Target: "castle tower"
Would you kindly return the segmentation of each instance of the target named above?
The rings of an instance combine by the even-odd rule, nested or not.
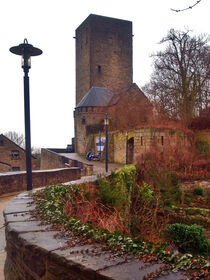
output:
[[[92,86],[115,89],[122,88],[129,85],[133,82],[132,63],[132,22],[124,20],[117,19],[101,16],[91,14],[87,18],[76,30],[76,106],[90,89]]]

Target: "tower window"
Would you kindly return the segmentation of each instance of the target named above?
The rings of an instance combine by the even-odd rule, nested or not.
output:
[[[98,73],[101,73],[101,65],[98,65]]]
[[[143,136],[141,136],[141,147],[143,144]]]
[[[82,124],[84,125],[86,122],[86,120],[84,116],[82,119]]]
[[[164,143],[164,136],[161,136],[161,144],[163,147]]]

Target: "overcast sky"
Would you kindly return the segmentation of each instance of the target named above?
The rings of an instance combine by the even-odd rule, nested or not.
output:
[[[74,135],[73,120],[73,112],[75,105],[75,39],[74,41],[75,30],[91,13],[111,17],[133,21],[133,72],[134,81],[141,87],[150,80],[152,62],[150,55],[160,48],[159,42],[171,28],[183,30],[186,26],[193,30],[195,34],[209,33],[210,0],[203,0],[191,10],[178,13],[172,12],[169,8],[181,9],[194,4],[197,0],[110,0],[102,1],[88,0],[0,0],[0,22],[1,30],[0,59],[0,132],[13,131],[24,133],[23,73],[21,66],[20,57],[9,52],[9,48],[23,42],[26,37],[29,43],[43,50],[43,55],[32,58],[32,67],[29,72],[30,78],[31,124],[31,138],[32,146],[41,147],[66,147]]]

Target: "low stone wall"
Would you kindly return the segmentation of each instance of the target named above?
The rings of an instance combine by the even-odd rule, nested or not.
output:
[[[103,248],[100,244],[82,244],[80,239],[71,234],[66,237],[59,236],[57,231],[53,231],[49,225],[41,225],[40,222],[30,215],[30,211],[34,209],[33,199],[30,191],[19,195],[11,201],[4,211],[5,222],[6,226],[5,230],[6,234],[6,246],[7,256],[5,266],[5,280],[99,280],[138,280],[143,279],[149,273],[154,272],[160,268],[163,264],[159,263],[158,264],[146,263],[134,256],[119,256],[108,250]],[[164,276],[160,276],[160,279],[170,280],[187,279],[179,273],[169,272],[169,274]]]
[[[56,168],[73,167],[79,167],[81,170],[81,176],[89,176],[93,175],[93,165],[87,163],[72,159],[56,152],[54,151],[57,149],[50,150],[52,149],[42,149],[41,152],[41,169],[46,170]]]
[[[72,167],[70,168],[66,168],[58,169],[33,171],[32,174],[32,181],[33,187],[37,187],[44,186],[52,184],[56,184],[70,181],[80,179],[81,177],[81,172],[80,168],[76,167]],[[26,190],[27,185],[26,182],[26,174],[25,170],[20,172],[16,172],[0,173],[0,196],[6,194],[14,192],[18,192]]]

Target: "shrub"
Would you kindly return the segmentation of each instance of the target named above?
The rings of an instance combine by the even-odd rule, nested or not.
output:
[[[207,240],[205,236],[203,227],[195,224],[193,225],[188,225],[177,223],[169,225],[166,229],[166,238],[171,241],[183,252],[187,252],[191,251],[197,253],[204,253],[208,251],[208,244]]]
[[[197,140],[196,147],[198,151],[201,155],[205,156],[210,154],[210,149],[209,145],[207,141],[199,140],[198,142]]]
[[[191,204],[191,198],[187,197],[186,198],[186,203],[189,207]]]
[[[133,188],[136,184],[137,176],[136,168],[133,164],[129,166],[125,166],[121,169],[115,172],[112,172],[110,178],[98,178],[98,180],[97,181],[100,193],[99,195],[103,203],[105,204],[109,203],[110,204],[114,207],[115,206],[120,208],[118,209],[126,208],[130,203],[130,195]]]
[[[195,188],[193,191],[194,196],[195,195],[199,195],[202,196],[203,194],[203,189],[198,187],[199,188]]]

